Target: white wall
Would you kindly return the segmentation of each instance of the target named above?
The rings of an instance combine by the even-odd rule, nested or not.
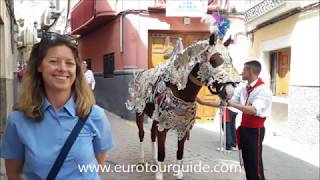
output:
[[[3,20],[3,24],[0,31],[0,46],[1,50],[0,59],[1,66],[0,73],[0,77],[2,78],[13,79],[13,73],[11,73],[15,70],[16,62],[16,57],[14,53],[17,53],[16,46],[15,44],[13,45],[14,51],[11,50],[13,50],[11,45],[10,20],[9,15],[7,11],[5,6],[2,6],[3,4],[1,6],[1,8],[3,8],[1,11],[1,19]]]
[[[306,13],[302,13],[299,15],[299,19],[296,23],[292,32],[292,33],[277,38],[262,42],[260,46],[260,57],[265,64],[265,69],[263,66],[263,70],[261,76],[269,80],[270,77],[269,72],[269,62],[268,53],[273,50],[290,47],[291,48],[290,77],[289,85],[300,86],[319,86],[319,15],[315,17],[315,13],[319,13],[319,11],[311,11]]]
[[[2,0],[0,3],[0,17],[3,22],[3,23],[0,27],[0,61],[1,66],[0,67],[0,77],[2,81],[3,82],[7,84],[1,84],[1,88],[6,88],[5,90],[1,90],[5,92],[5,97],[0,97],[2,98],[6,98],[5,104],[7,112],[8,112],[13,109],[12,108],[14,102],[13,101],[13,85],[14,73],[13,73],[16,69],[16,61],[18,52],[17,51],[15,42],[11,42],[11,28],[10,15],[9,15],[4,2]],[[12,43],[14,43],[13,45],[12,47]]]
[[[318,109],[319,105],[319,22],[319,10],[315,9],[310,11],[302,12],[298,14],[289,30],[285,26],[283,31],[288,33],[281,36],[274,36],[277,37],[260,42],[258,57],[261,62],[263,67],[261,77],[267,81],[269,80],[270,76],[269,72],[270,66],[269,52],[275,50],[290,47],[291,51],[290,78],[289,83],[289,94],[288,98],[273,97],[273,106],[271,120],[267,124],[269,124],[272,132],[289,135],[294,140],[308,144],[313,144],[319,141],[319,136],[315,136],[319,131],[319,122],[316,118],[319,113]],[[276,33],[282,29],[275,25],[276,31],[270,31],[275,29],[269,29],[266,34],[269,32]]]
[[[299,21],[297,22],[293,32],[291,35],[291,60],[290,85],[307,86],[319,86],[319,9],[314,11],[310,11],[305,13],[301,13],[299,17]]]

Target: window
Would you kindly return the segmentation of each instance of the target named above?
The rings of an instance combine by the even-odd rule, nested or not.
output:
[[[112,78],[114,75],[114,53],[108,53],[110,54],[105,54],[103,57],[103,74],[105,78]]]
[[[270,87],[273,93],[273,95],[278,96],[288,96],[289,85],[290,71],[290,48],[289,48],[278,50],[270,53],[270,66],[271,84],[270,82],[271,87]]]

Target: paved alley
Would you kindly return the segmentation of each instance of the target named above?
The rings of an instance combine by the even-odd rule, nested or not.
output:
[[[238,152],[233,152],[229,154],[224,154],[215,150],[219,145],[219,134],[196,126],[192,129],[190,140],[186,142],[184,156],[184,165],[187,164],[206,166],[210,166],[211,172],[200,172],[184,173],[184,179],[233,179],[245,179],[245,175],[244,171],[228,169],[228,167],[235,167],[239,166],[238,156]],[[139,159],[139,144],[136,125],[135,122],[122,119],[114,114],[107,111],[107,115],[111,123],[115,142],[114,147],[110,153],[110,157],[108,160],[108,165],[110,165],[112,171],[115,166],[118,165],[124,166],[124,172],[112,172],[106,174],[105,179],[154,179],[154,172],[140,172],[141,169],[136,170],[135,168],[129,172],[128,166],[136,165]],[[304,161],[272,148],[264,144],[263,154],[266,179],[319,179],[319,168]],[[166,149],[166,155],[165,164],[174,164],[176,153],[176,136],[173,132],[167,134]],[[149,122],[144,124],[145,126],[145,158],[149,165],[154,164],[151,155],[150,130],[151,123]],[[175,179],[173,172],[165,173],[165,179]]]

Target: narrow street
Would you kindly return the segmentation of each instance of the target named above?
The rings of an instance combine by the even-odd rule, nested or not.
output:
[[[184,172],[184,179],[194,179],[205,180],[218,179],[245,180],[245,173],[243,169],[240,172],[239,167],[238,152],[232,152],[228,154],[221,153],[215,150],[219,145],[219,133],[196,126],[192,129],[190,140],[186,142],[185,147],[183,164],[193,165],[192,172]],[[102,179],[115,180],[129,179],[150,180],[154,179],[154,174],[152,169],[144,170],[137,166],[139,158],[139,142],[135,122],[122,119],[118,116],[110,112],[106,112],[112,127],[114,140],[114,147],[110,152],[110,156],[107,161],[107,167],[110,167],[109,172],[104,175]],[[276,149],[272,148],[265,144],[263,151],[263,155],[265,175],[266,179],[278,180],[285,179],[291,180],[298,179],[308,180],[315,179],[319,179],[319,167],[306,162]],[[169,132],[167,136],[166,147],[166,156],[165,165],[175,164],[176,148],[176,138],[174,133]],[[149,166],[154,166],[156,162],[152,161],[150,137],[150,132],[151,122],[145,123],[145,159]],[[174,180],[173,171],[164,174],[164,179],[169,180]],[[0,179],[4,178],[4,165],[2,160]],[[204,172],[202,167],[209,166],[209,171]],[[123,168],[115,169],[116,165]],[[302,151],[299,153],[310,153]]]
[[[190,140],[185,143],[184,164],[194,164],[208,165],[211,170],[218,170],[211,172],[202,172],[184,173],[184,179],[202,179],[245,179],[245,174],[243,169],[242,172],[236,171],[227,172],[227,167],[235,167],[239,165],[238,156],[238,152],[232,152],[229,154],[224,154],[215,150],[219,145],[219,134],[196,126],[192,129]],[[133,172],[128,169],[128,165],[136,165],[139,159],[139,144],[136,125],[135,122],[124,120],[112,113],[106,112],[113,130],[114,140],[114,147],[110,153],[110,157],[107,161],[111,168],[117,165],[124,165],[124,172],[111,172],[106,174],[104,179],[154,179],[154,172],[139,172],[133,167]],[[263,154],[264,166],[266,179],[319,179],[319,168],[306,162],[289,155],[266,145],[264,145]],[[174,133],[169,133],[167,136],[166,149],[166,155],[165,164],[174,164],[176,153],[176,138]],[[154,164],[151,153],[150,132],[151,123],[145,123],[145,159],[150,164]],[[165,173],[164,179],[175,179],[173,172]]]
[[[246,180],[245,171],[239,164],[239,151],[221,152],[216,149],[220,147],[220,129],[219,110],[212,107],[210,101],[223,100],[230,107],[234,107],[251,116],[247,118],[238,114],[236,118],[236,128],[241,119],[253,124],[246,127],[265,127],[262,158],[265,178],[269,180],[320,180],[319,168],[320,156],[319,148],[320,136],[320,68],[319,64],[320,0],[151,0],[0,0],[0,180],[6,180],[5,159],[23,158],[23,168],[6,167],[15,177],[23,173],[24,178],[33,179],[45,178],[45,170],[49,171],[50,159],[58,154],[58,148],[63,142],[72,121],[63,122],[70,117],[60,115],[63,106],[73,118],[83,116],[87,105],[93,105],[93,97],[85,85],[89,84],[95,98],[95,103],[105,110],[112,127],[114,144],[104,167],[93,164],[84,164],[100,158],[90,149],[108,148],[98,141],[91,141],[92,136],[101,137],[98,131],[82,134],[87,141],[81,139],[74,151],[82,155],[69,156],[72,164],[64,167],[61,178],[69,180],[88,179],[88,170],[96,177],[98,171],[103,171],[101,179],[112,180],[128,179],[153,180],[159,167],[152,154],[150,131],[152,124],[151,120],[144,122],[145,137],[144,142],[145,164],[140,163],[140,145],[137,126],[132,113],[128,109],[149,109],[148,102],[156,102],[167,119],[173,114],[185,119],[195,110],[192,102],[198,101],[195,117],[200,121],[195,124],[185,145],[182,170],[184,180],[210,180],[215,179]],[[166,180],[175,180],[178,166],[176,159],[178,139],[174,131],[169,131],[166,140],[166,153],[162,171]],[[17,109],[26,116],[12,116],[13,121],[41,117],[48,126],[28,123],[29,130],[21,123],[7,127],[10,112]],[[56,112],[47,116],[41,107],[48,101]],[[71,108],[65,104],[72,96],[76,106]],[[47,119],[59,119],[59,124],[53,127]],[[243,140],[258,140],[250,134]],[[79,168],[69,173],[68,169]],[[232,101],[238,99],[240,104]],[[261,137],[260,130],[257,138]]]

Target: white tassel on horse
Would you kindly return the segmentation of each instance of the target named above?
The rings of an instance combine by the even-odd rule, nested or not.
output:
[[[157,162],[157,142],[152,142],[152,155],[153,159]]]
[[[181,160],[177,160],[177,164],[176,162],[178,169],[174,169],[175,171],[174,176],[175,176],[177,180],[179,180],[183,178],[183,161]]]
[[[140,142],[140,158],[139,163],[144,163],[145,162],[144,157],[144,143],[142,142]]]
[[[220,137],[220,147],[217,148],[218,151],[226,153],[227,151],[228,153],[227,149],[227,145],[226,141],[227,137],[226,123],[227,115],[228,111],[227,113],[227,109],[224,105],[224,107],[220,107],[220,113],[219,111],[220,118],[219,125],[220,129],[219,133]]]
[[[157,171],[155,175],[155,179],[158,180],[163,180],[163,172],[165,171],[164,168],[163,162],[157,162]]]

